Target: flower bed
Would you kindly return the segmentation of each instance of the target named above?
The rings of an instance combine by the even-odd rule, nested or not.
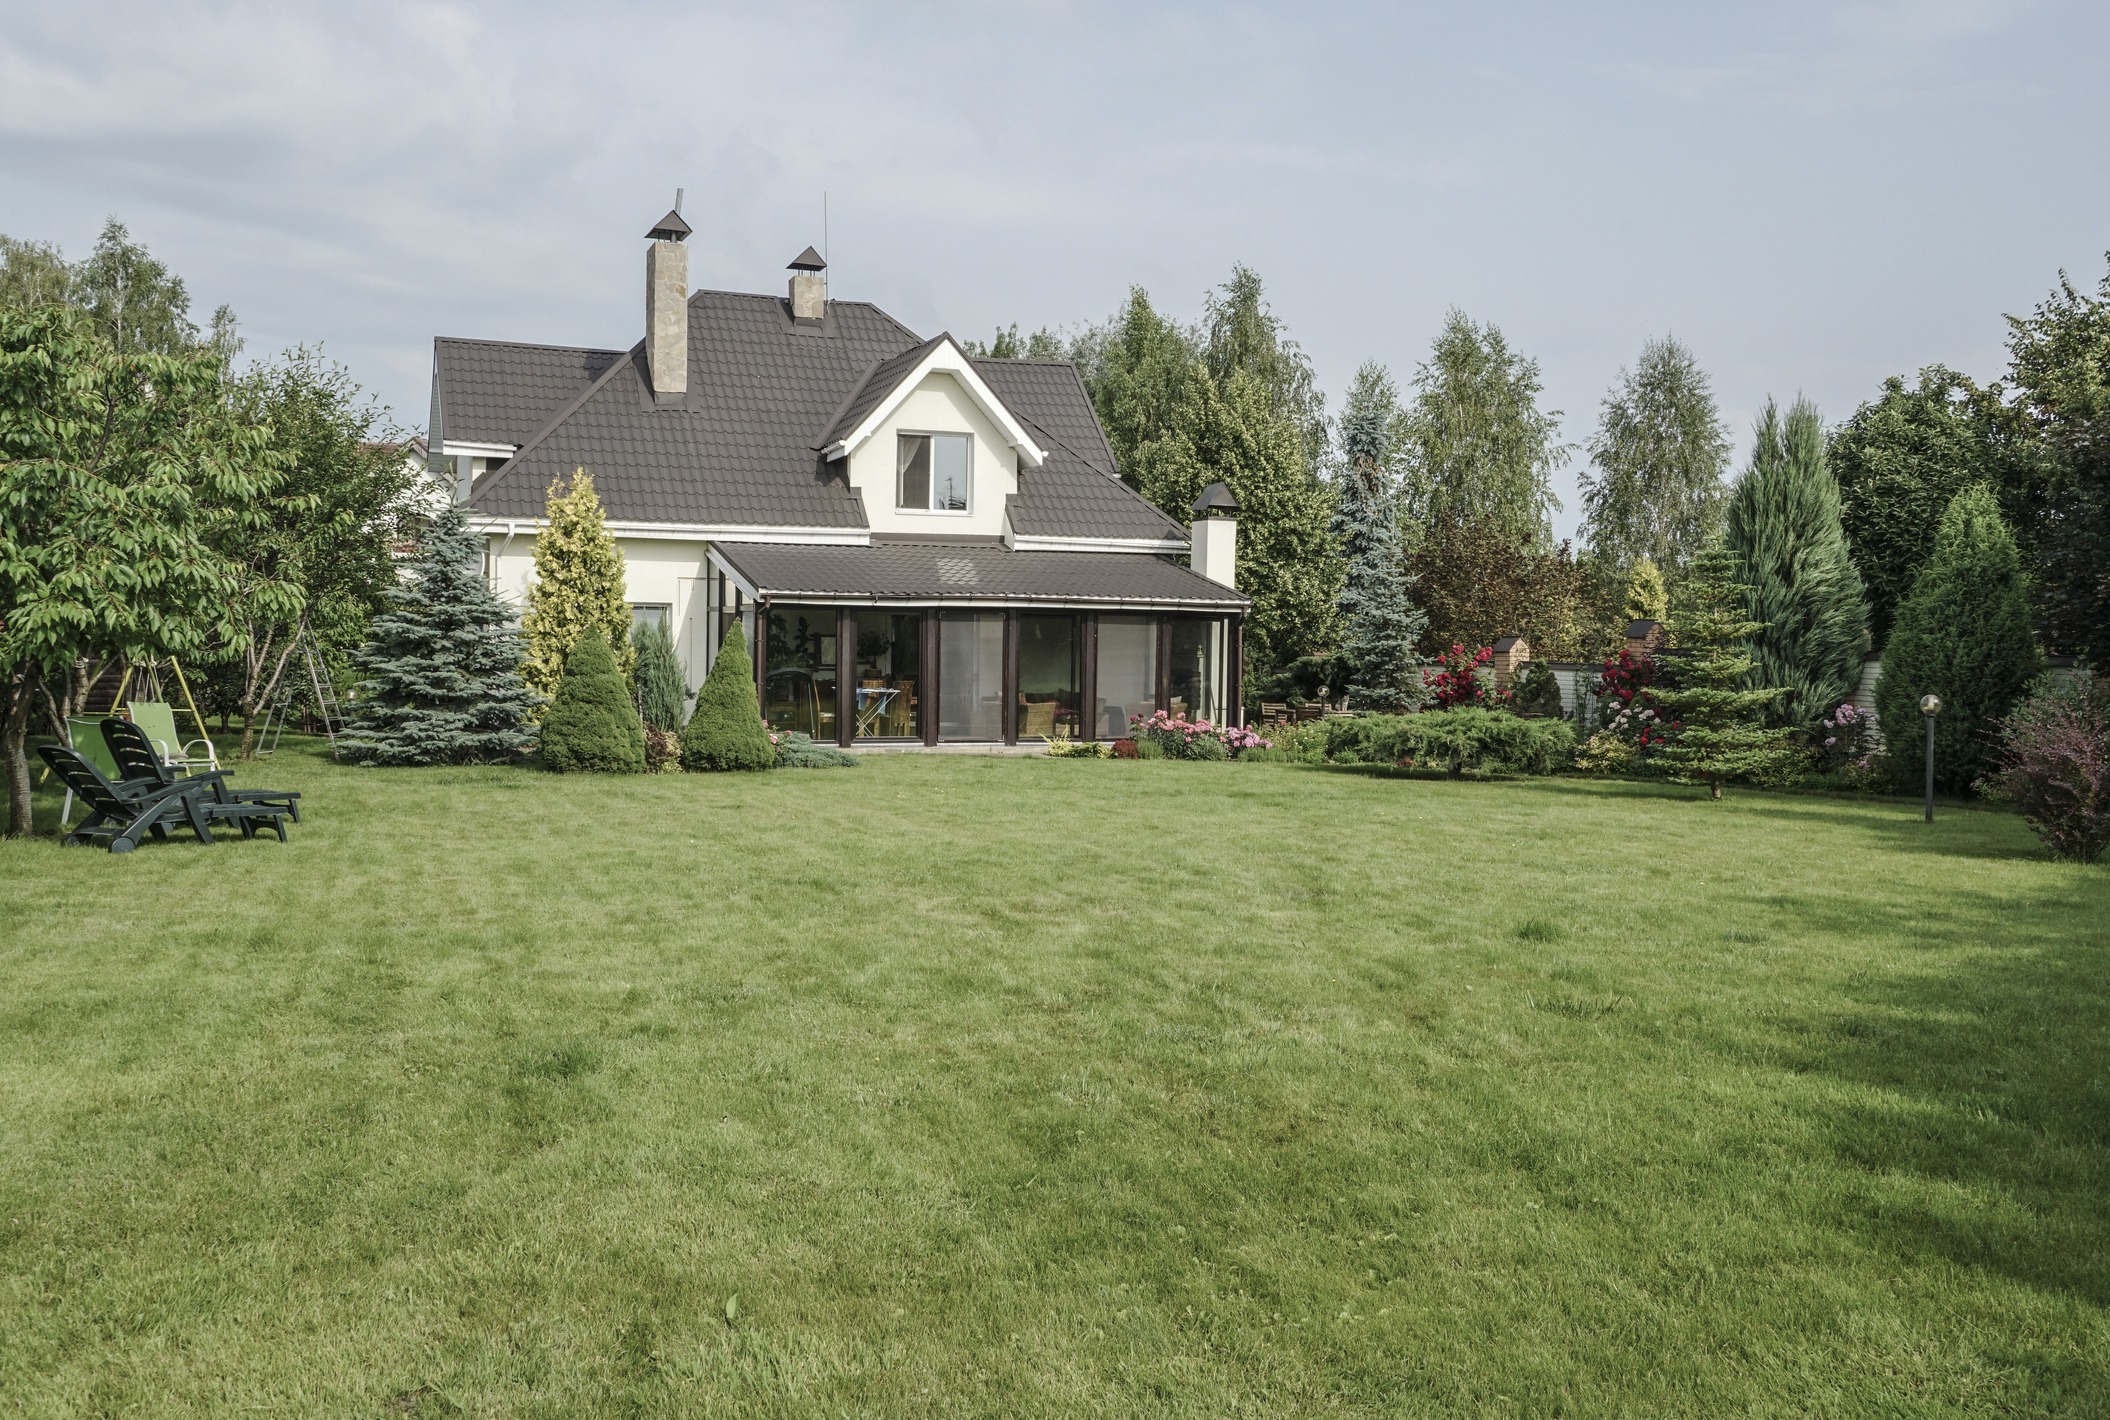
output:
[[[1271,742],[1253,731],[1241,727],[1215,724],[1206,718],[1190,721],[1160,710],[1147,717],[1131,716],[1131,737],[1139,747],[1145,742],[1155,745],[1162,757],[1197,760],[1223,760],[1236,758],[1250,750],[1271,748]]]

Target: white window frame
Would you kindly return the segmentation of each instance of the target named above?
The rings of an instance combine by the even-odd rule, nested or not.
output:
[[[952,517],[971,517],[974,513],[976,476],[975,436],[970,432],[936,429],[896,429],[896,494],[895,511],[901,514]],[[958,509],[905,505],[902,501],[902,471],[899,456],[899,440],[912,437],[932,439],[943,438],[964,439],[967,445],[965,506]],[[932,450],[932,480],[930,498],[936,495],[935,462],[935,444]]]

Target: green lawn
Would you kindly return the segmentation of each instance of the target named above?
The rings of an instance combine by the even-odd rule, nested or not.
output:
[[[1915,806],[1581,782],[1441,783],[1290,766],[884,757],[847,771],[615,780],[517,770],[356,771],[287,753],[242,777],[308,793],[292,842],[148,845],[129,857],[0,842],[0,1413],[28,1415],[1828,1415],[2106,1415],[2110,1398],[2110,871],[2050,864],[2014,817],[1957,806],[1929,829]]]

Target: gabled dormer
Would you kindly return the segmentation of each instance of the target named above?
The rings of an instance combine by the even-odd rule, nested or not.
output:
[[[1004,535],[1006,502],[1018,493],[1020,471],[1039,468],[1048,456],[1026,426],[984,380],[967,354],[949,334],[942,334],[873,367],[833,419],[819,446],[823,459],[840,469],[860,498],[872,533],[947,537]]]

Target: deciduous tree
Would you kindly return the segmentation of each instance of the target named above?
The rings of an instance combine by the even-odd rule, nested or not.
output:
[[[2033,435],[2016,469],[2018,489],[2011,503],[2019,518],[2023,545],[2036,566],[2038,620],[2053,650],[2084,653],[2098,664],[2110,664],[2110,273],[2092,293],[2076,288],[2062,271],[2058,290],[2026,317],[2010,317],[2010,381],[2017,409]]]
[[[2003,402],[1998,385],[1983,389],[1966,376],[1936,364],[1922,370],[1913,388],[1897,376],[1885,380],[1881,397],[1862,406],[1829,436],[1828,460],[1840,486],[1843,525],[1852,558],[1867,593],[1871,637],[1878,650],[1886,644],[1898,603],[1906,596],[1933,547],[1936,532],[1948,504],[1961,489],[1978,483],[2000,488],[2014,460],[2017,437],[2027,439],[2029,430]]]
[[[1588,446],[1594,470],[1582,474],[1583,536],[1592,549],[1625,565],[1644,558],[1674,577],[1691,555],[1719,530],[1730,450],[1729,439],[1706,377],[1689,350],[1671,336],[1646,341],[1633,371],[1623,370],[1603,403],[1599,425]]]
[[[1477,325],[1455,308],[1414,378],[1416,392],[1404,424],[1403,514],[1411,549],[1422,530],[1443,523],[1494,528],[1517,542],[1551,543],[1551,512],[1560,507],[1550,483],[1552,473],[1565,464],[1572,450],[1558,440],[1560,412],[1538,409],[1542,387],[1537,363],[1512,350],[1498,327]]]
[[[294,594],[282,584],[241,586],[236,568],[216,550],[211,536],[217,520],[251,518],[281,478],[266,430],[231,413],[217,356],[195,350],[173,355],[118,351],[95,336],[83,316],[66,306],[29,310],[0,308],[0,698],[0,743],[10,788],[10,834],[32,830],[26,741],[37,697],[56,710],[50,686],[90,656],[195,656],[213,645],[239,644],[244,631],[235,611],[239,591],[253,604],[290,605]]]
[[[303,624],[313,629],[326,653],[347,653],[365,640],[370,619],[398,578],[392,549],[414,531],[414,474],[384,424],[385,413],[366,398],[346,370],[313,350],[299,347],[269,366],[257,367],[233,384],[232,403],[243,420],[269,429],[283,473],[255,518],[220,519],[213,540],[241,579],[234,611],[244,630],[238,642],[218,649],[232,673],[232,699],[246,720],[239,753],[249,755],[264,711],[282,687]],[[255,588],[292,588],[293,599],[255,595]]]

